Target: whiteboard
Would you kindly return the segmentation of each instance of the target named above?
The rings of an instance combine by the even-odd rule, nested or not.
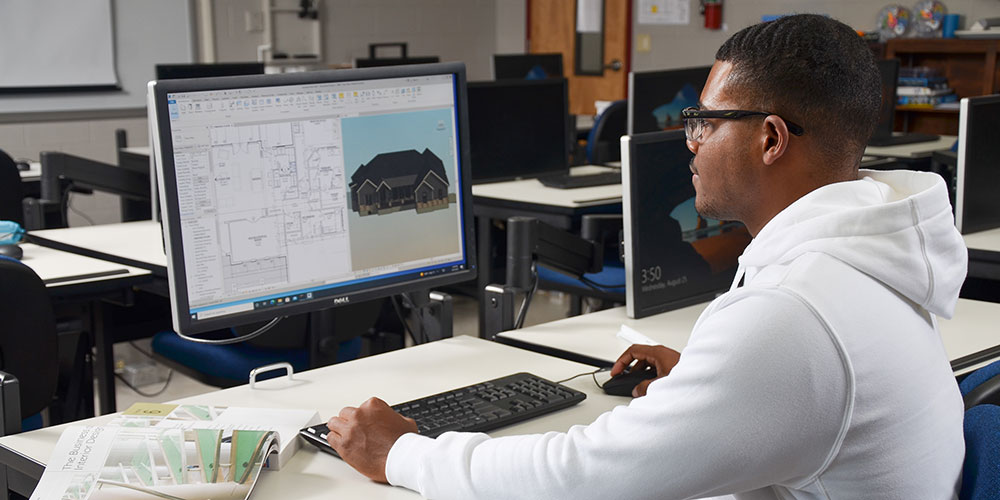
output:
[[[117,78],[114,69],[114,55],[111,0],[77,0],[70,2],[55,0],[6,0],[0,3],[0,48],[0,89],[96,86],[116,86]]]
[[[67,4],[84,3],[93,6],[103,3],[111,5],[111,24],[110,35],[113,42],[113,70],[121,90],[91,91],[73,91],[38,94],[0,94],[0,114],[14,114],[44,112],[120,110],[145,108],[146,83],[155,77],[154,65],[158,63],[193,63],[196,50],[195,43],[192,0],[46,0],[46,3],[56,3],[63,9]],[[29,34],[26,39],[18,40],[16,45],[8,45],[8,41],[0,42],[0,51],[5,52],[14,48],[31,53],[36,45],[33,34]],[[0,6],[19,2],[40,3],[43,0],[0,0]],[[30,33],[39,32],[29,27]],[[0,72],[6,72],[6,68],[0,67]]]

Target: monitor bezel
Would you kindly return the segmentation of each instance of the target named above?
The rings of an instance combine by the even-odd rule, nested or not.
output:
[[[567,174],[570,169],[570,156],[572,149],[570,127],[573,122],[570,117],[569,109],[568,80],[564,78],[550,78],[537,80],[520,80],[512,79],[468,82],[468,86],[472,88],[534,87],[547,85],[554,87],[558,84],[562,86],[563,144],[563,166],[558,169],[536,170],[528,175],[504,175],[492,177],[470,177],[470,181],[475,185],[525,179],[532,179],[548,175]],[[522,124],[513,124],[514,127],[520,127]]]
[[[364,69],[336,70],[296,73],[155,81],[149,83],[150,102],[149,119],[155,121],[157,133],[153,135],[153,152],[156,157],[160,193],[176,193],[177,181],[174,169],[173,149],[166,98],[169,93],[206,91],[344,82],[441,75],[452,75],[455,89],[458,141],[459,176],[462,241],[465,258],[465,269],[429,277],[410,277],[403,282],[384,283],[377,280],[364,289],[321,297],[308,301],[225,315],[215,318],[191,321],[186,269],[183,254],[182,240],[178,196],[160,196],[168,271],[168,280],[174,330],[184,334],[194,334],[268,320],[280,316],[288,316],[405,293],[425,290],[475,279],[477,274],[475,236],[473,224],[470,159],[469,152],[466,74],[463,63],[440,63],[438,64],[398,66]]]
[[[640,79],[653,78],[660,78],[667,74],[677,72],[707,69],[706,78],[707,82],[707,74],[711,71],[712,65],[705,66],[695,66],[665,70],[629,72],[627,82],[627,119],[626,130],[628,135],[633,135],[656,132],[660,131],[646,131],[637,133],[634,129],[635,107],[635,88],[636,78]]]
[[[641,282],[641,269],[635,267],[641,256],[639,230],[635,217],[641,208],[637,205],[642,202],[635,190],[639,187],[633,180],[633,173],[631,161],[633,147],[668,140],[683,140],[685,136],[684,129],[678,129],[621,136],[621,142],[623,197],[622,203],[623,213],[623,227],[625,251],[626,305],[626,313],[629,318],[638,319],[712,300],[725,291],[722,287],[673,300],[639,308],[638,304],[640,295],[637,284]]]

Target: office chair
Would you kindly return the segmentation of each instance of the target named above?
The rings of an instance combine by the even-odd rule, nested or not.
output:
[[[599,301],[598,309],[607,308],[614,304],[623,304],[625,300],[625,270],[619,245],[621,240],[622,216],[618,214],[593,214],[582,217],[580,238],[599,243],[604,249],[603,267],[600,272],[584,274],[583,279],[577,279],[548,268],[543,265],[538,266],[538,288],[565,292],[571,295],[570,316],[582,313],[583,298],[593,298]]]
[[[15,259],[0,256],[0,354],[0,368],[3,380],[0,390],[0,414],[2,418],[0,435],[14,434],[24,429],[41,427],[40,411],[51,405],[57,392],[59,372],[58,345],[55,317],[50,298],[43,282],[33,270]]]
[[[620,138],[627,133],[627,100],[619,100],[613,102],[599,115],[595,118],[595,122],[588,136],[585,150],[588,163],[593,164],[602,164],[613,161],[620,161],[621,157],[620,150]]]
[[[332,310],[286,318],[263,336],[248,342],[225,345],[209,345],[184,340],[172,331],[159,332],[153,337],[152,346],[155,360],[205,384],[225,388],[247,383],[250,370],[279,362],[288,362],[298,372],[326,365],[355,359],[360,356],[362,344],[361,334],[372,328],[382,310],[382,301],[370,301],[359,304],[353,304]],[[213,339],[225,339],[241,334],[232,328],[198,336]],[[260,376],[260,380],[281,376],[282,372]]]
[[[1000,493],[1000,406],[994,404],[1000,397],[1000,361],[996,361],[968,375],[959,385],[966,408],[964,423],[964,432],[966,447],[966,456],[963,468],[962,486],[959,496],[960,500],[977,500],[996,499]]]
[[[0,149],[0,220],[7,220],[15,222],[24,227],[24,212],[22,206],[23,190],[20,175],[15,162],[11,157]]]

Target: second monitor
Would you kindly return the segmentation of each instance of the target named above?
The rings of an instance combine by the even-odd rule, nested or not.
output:
[[[628,89],[628,135],[677,128],[684,126],[679,113],[685,108],[697,105],[711,66],[660,71],[634,72],[629,74]]]
[[[532,80],[563,77],[563,61],[561,53],[535,53],[533,54],[494,54],[493,58],[494,78],[498,80],[503,79],[525,79]]]

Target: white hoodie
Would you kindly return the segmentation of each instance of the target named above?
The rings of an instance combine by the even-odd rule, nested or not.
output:
[[[733,288],[705,309],[672,373],[650,384],[647,395],[602,415],[592,425],[572,427],[568,432],[494,438],[478,433],[446,433],[435,440],[407,433],[390,450],[385,473],[391,483],[413,489],[430,498],[602,499],[677,499],[732,494],[741,499],[825,499],[866,498],[893,499],[955,499],[964,458],[963,405],[936,326],[935,314],[950,318],[967,271],[967,250],[955,228],[944,182],[935,173],[861,171],[860,180],[827,185],[799,199],[769,221],[744,252]]]

